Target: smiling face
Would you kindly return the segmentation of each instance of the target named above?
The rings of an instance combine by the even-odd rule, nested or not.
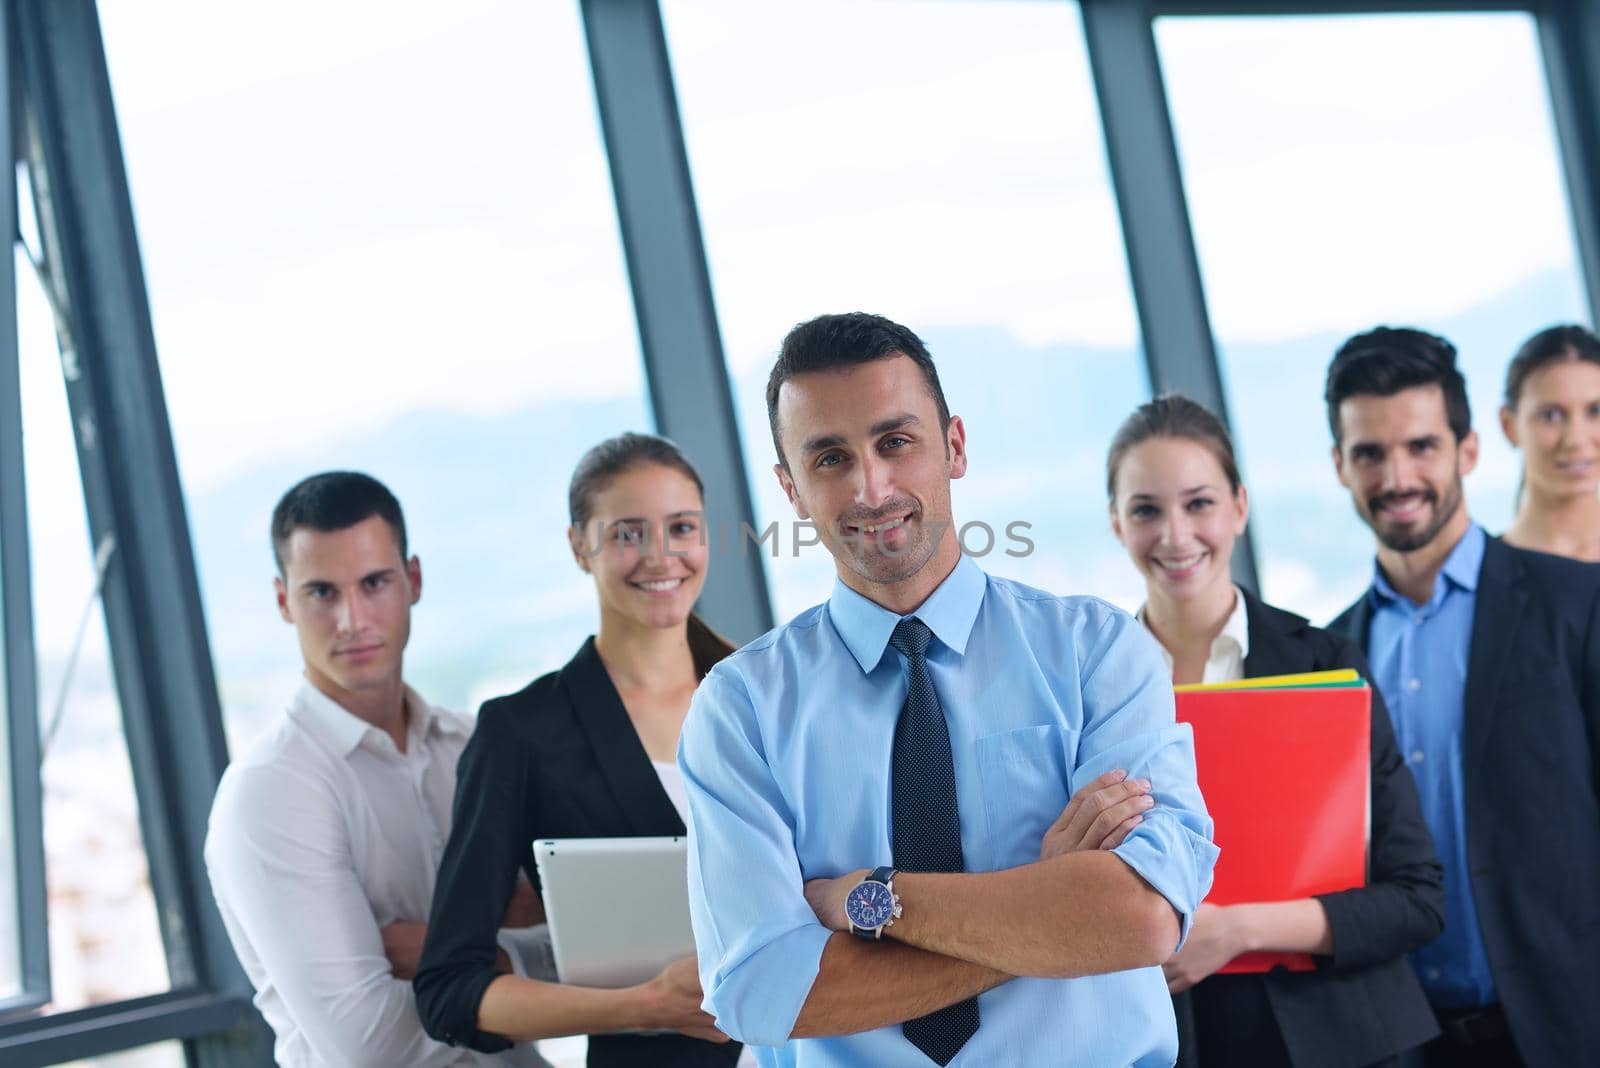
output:
[[[1582,359],[1553,360],[1528,375],[1519,393],[1515,410],[1501,408],[1501,423],[1509,441],[1524,453],[1524,473],[1527,484],[1549,497],[1560,498],[1595,494],[1600,483],[1600,365]]]
[[[409,636],[410,609],[421,596],[421,573],[418,559],[402,560],[394,530],[375,514],[347,528],[326,532],[303,526],[293,530],[283,546],[283,576],[274,580],[280,615],[296,627],[308,679],[324,693],[342,703],[342,697],[396,686],[400,681],[403,652]]]
[[[1404,389],[1391,396],[1357,395],[1346,398],[1339,406],[1340,441],[1333,451],[1339,479],[1351,493],[1357,511],[1385,547],[1401,554],[1422,549],[1444,534],[1452,546],[1470,523],[1463,502],[1462,480],[1476,465],[1478,442],[1475,432],[1469,432],[1458,444],[1449,426],[1441,387],[1431,384]]]
[[[706,543],[702,496],[692,480],[680,471],[660,464],[645,462],[617,474],[592,496],[590,516],[582,531],[568,530],[578,565],[593,575],[601,605],[602,626],[630,625],[652,629],[684,625],[703,587],[709,551]]]
[[[959,558],[960,547],[951,525],[950,481],[966,471],[964,429],[959,418],[951,418],[948,430],[941,430],[937,406],[921,370],[909,357],[895,355],[839,369],[795,375],[782,385],[777,402],[784,463],[774,469],[799,518],[814,521],[844,583],[867,597],[896,611],[913,609],[947,576]]]
[[[1242,487],[1236,495],[1217,457],[1201,443],[1185,438],[1155,437],[1129,448],[1117,465],[1112,513],[1112,530],[1146,580],[1149,594],[1180,602],[1208,596],[1227,586],[1231,598],[1230,560],[1235,540],[1243,533],[1248,516],[1248,498]]]

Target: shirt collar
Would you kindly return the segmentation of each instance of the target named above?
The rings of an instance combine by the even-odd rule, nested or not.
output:
[[[1233,588],[1235,595],[1234,605],[1222,628],[1212,642],[1208,658],[1215,659],[1226,643],[1230,642],[1238,647],[1241,659],[1249,656],[1249,636],[1247,611],[1245,597],[1236,584]],[[1141,606],[1135,614],[1137,620],[1148,629],[1145,604]],[[1158,646],[1166,659],[1170,670],[1173,662],[1171,653],[1157,642]]]
[[[1241,657],[1249,656],[1249,643],[1248,624],[1245,597],[1236,585],[1234,606],[1217,638],[1213,643],[1213,656],[1219,643],[1225,640],[1231,640],[1238,647]]]
[[[377,735],[378,729],[346,709],[307,680],[303,680],[291,705],[290,715],[319,738],[340,756],[347,756],[357,748],[371,735]],[[404,697],[410,713],[408,724],[408,749],[411,742],[423,739],[435,732],[465,736],[466,730],[451,717],[442,715],[410,687],[404,686]]]
[[[963,553],[952,572],[911,615],[921,620],[939,641],[958,654],[963,654],[987,587],[987,575]],[[872,672],[880,661],[895,627],[903,617],[877,604],[837,579],[828,604],[828,613],[837,632],[864,672]]]
[[[1468,529],[1446,560],[1441,572],[1456,586],[1467,591],[1475,591],[1478,583],[1487,537],[1483,529],[1475,523],[1470,523]]]
[[[1475,592],[1479,579],[1487,537],[1482,527],[1475,523],[1469,523],[1469,527],[1446,558],[1440,573],[1452,586],[1470,592]],[[1376,605],[1381,605],[1400,600],[1402,595],[1394,589],[1375,560],[1372,591]],[[1436,599],[1441,591],[1436,580],[1434,594],[1430,601]]]

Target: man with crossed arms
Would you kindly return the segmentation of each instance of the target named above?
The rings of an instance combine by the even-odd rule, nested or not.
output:
[[[764,1065],[1172,1065],[1177,1050],[1173,1012],[1160,965],[1176,950],[1208,886],[1217,852],[1197,785],[1190,729],[1176,724],[1169,676],[1154,642],[1131,617],[1094,598],[1061,598],[986,574],[962,554],[951,520],[950,483],[967,469],[964,425],[949,414],[927,349],[911,331],[874,315],[825,316],[794,328],[785,341],[766,393],[782,485],[801,519],[815,522],[839,574],[831,598],[722,661],[697,691],[679,749],[691,807],[690,896],[706,1006],[723,1031],[758,1047]],[[1072,783],[1087,800],[1068,810]],[[1088,829],[1096,807],[1112,821]]]
[[[286,1068],[461,1068],[476,1065],[548,1068],[531,1044],[495,1057],[434,1042],[421,1029],[410,982],[420,957],[438,862],[449,833],[457,762],[473,728],[470,719],[430,704],[403,682],[403,657],[422,580],[420,560],[409,554],[402,508],[387,487],[361,472],[334,471],[312,476],[294,485],[277,504],[271,523],[277,610],[297,631],[305,676],[282,721],[224,773],[210,816],[205,858],[216,901],[236,952],[256,991],[254,1002],[276,1034],[275,1061]],[[530,887],[522,886],[514,903],[500,936],[502,970],[544,974],[552,968]]]

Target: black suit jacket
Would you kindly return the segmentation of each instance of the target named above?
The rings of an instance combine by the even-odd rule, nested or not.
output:
[[[496,934],[511,897],[519,868],[538,886],[531,843],[542,838],[664,836],[687,834],[684,824],[664,789],[590,638],[564,668],[541,677],[517,693],[486,702],[459,765],[452,834],[441,861],[424,953],[414,984],[422,1023],[432,1037],[489,1052],[506,1049],[505,1038],[476,1029],[477,1012],[485,989],[495,977]],[[590,1068],[630,1066],[730,1066],[739,1058],[739,1043],[718,1045],[678,1035],[628,1036],[591,1036],[588,1061]]]
[[[1317,970],[1310,972],[1275,971],[1259,976],[1216,976],[1195,987],[1194,1011],[1222,1015],[1227,1026],[1243,1023],[1227,1017],[1258,1012],[1264,1000],[1295,1068],[1351,1068],[1372,1063],[1418,1045],[1439,1033],[1432,1013],[1404,954],[1432,940],[1442,928],[1442,873],[1420,810],[1413,778],[1401,759],[1382,697],[1374,691],[1371,721],[1371,830],[1366,887],[1320,896],[1332,931],[1334,954],[1316,959]],[[1348,638],[1310,626],[1305,619],[1268,605],[1245,592],[1248,636],[1246,678],[1346,668],[1368,675],[1366,659]],[[1202,1029],[1218,1025],[1216,1020],[1196,1020]]]
[[[1515,548],[1489,537],[1479,577],[1464,697],[1462,747],[1467,862],[1480,926],[1494,980],[1517,1048],[1530,1066],[1593,1064],[1600,1055],[1600,788],[1595,771],[1600,757],[1600,567]],[[1373,610],[1366,594],[1332,624],[1367,647]]]

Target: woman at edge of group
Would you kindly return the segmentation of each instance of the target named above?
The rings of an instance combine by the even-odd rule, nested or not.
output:
[[[1579,325],[1552,326],[1532,336],[1519,349],[1508,366],[1500,424],[1510,444],[1523,452],[1522,482],[1514,521],[1501,538],[1518,547],[1600,563],[1600,336]]]
[[[734,1065],[741,1053],[703,1011],[694,957],[676,961],[643,985],[617,990],[568,986],[495,972],[497,928],[522,872],[535,880],[531,842],[544,838],[685,835],[687,804],[675,762],[679,734],[697,683],[733,648],[692,613],[706,575],[702,480],[675,444],[660,437],[628,433],[603,441],[580,459],[569,486],[570,546],[578,566],[593,577],[600,606],[600,632],[585,641],[571,661],[517,693],[486,702],[460,763],[453,832],[441,862],[425,950],[415,985],[421,1015],[431,1034],[492,1052],[514,1041],[589,1033],[589,1068]],[[616,1034],[627,1031],[674,1031],[678,1034]]]
[[[1405,955],[1436,937],[1443,926],[1442,872],[1419,808],[1414,780],[1402,762],[1382,698],[1374,688],[1371,721],[1371,814],[1367,886],[1301,900],[1198,907],[1184,948],[1163,967],[1180,1017],[1180,1065],[1210,1067],[1234,1065],[1339,1068],[1386,1063],[1439,1033],[1432,1011]],[[1145,579],[1147,600],[1139,615],[1169,657],[1175,685],[1349,667],[1368,675],[1366,659],[1353,643],[1263,602],[1231,582],[1230,559],[1235,540],[1245,529],[1249,506],[1226,430],[1208,410],[1180,395],[1166,395],[1141,406],[1120,427],[1109,450],[1107,469],[1113,531]],[[1225,962],[1246,951],[1309,952],[1317,963],[1314,971],[1213,975]]]

